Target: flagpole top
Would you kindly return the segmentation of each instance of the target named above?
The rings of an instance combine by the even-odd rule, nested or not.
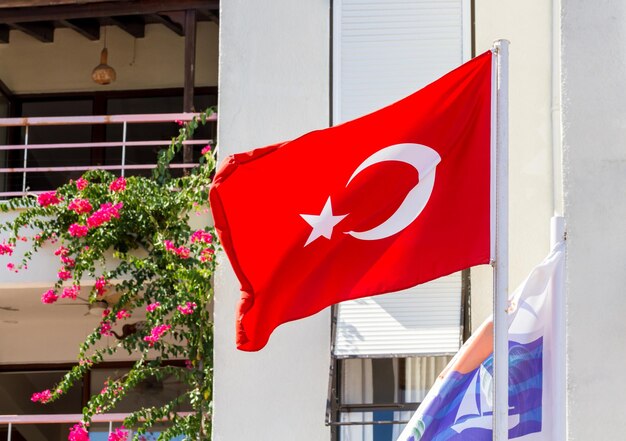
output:
[[[492,49],[496,54],[501,48],[505,47],[508,48],[509,44],[510,46],[510,41],[506,39],[496,39],[498,40],[494,40]]]

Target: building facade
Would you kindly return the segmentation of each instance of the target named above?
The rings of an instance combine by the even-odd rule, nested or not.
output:
[[[510,290],[516,287],[549,250],[549,220],[555,213],[566,216],[568,251],[566,302],[567,368],[567,397],[566,406],[568,439],[618,439],[623,428],[617,415],[623,382],[618,371],[625,354],[618,342],[624,305],[618,298],[624,271],[624,153],[621,140],[623,55],[621,37],[624,11],[619,2],[605,2],[601,7],[578,1],[522,2],[471,1],[471,38],[473,55],[489,49],[496,38],[510,39]],[[337,29],[347,24],[336,20],[338,7],[368,8],[383,21],[393,8],[405,8],[407,20],[415,8],[463,8],[463,2],[354,2],[304,1],[230,2],[221,6],[220,118],[219,135],[222,156],[290,138],[337,121],[334,102],[342,91],[335,76],[338,43]],[[390,430],[345,430],[322,425],[321,417],[327,407],[329,358],[331,350],[331,311],[324,311],[311,318],[279,327],[266,348],[257,354],[238,353],[234,348],[234,311],[239,286],[224,260],[216,287],[216,344],[215,439],[329,439],[391,439]],[[480,267],[471,269],[471,326],[477,327],[492,311],[491,267]],[[390,25],[386,33],[362,20],[360,33],[395,48]],[[422,45],[435,44],[442,31],[435,23],[416,45],[416,54]],[[376,63],[380,54],[371,51],[358,54],[342,52],[345,61],[352,56]],[[379,65],[381,78],[402,64]],[[377,93],[376,84],[357,92],[370,97]],[[262,16],[273,22],[270,30],[263,23]],[[400,19],[394,28],[403,27]]]
[[[526,1],[460,0],[258,0],[155,2],[144,0],[142,13],[124,9],[123,2],[93,1],[91,5],[0,8],[0,78],[3,83],[2,117],[180,113],[189,109],[186,104],[185,11],[197,13],[194,107],[218,103],[219,157],[282,141],[359,116],[414,91],[466,60],[489,49],[496,38],[510,39],[510,289],[514,289],[549,250],[549,223],[554,213],[565,216],[568,248],[566,277],[567,393],[566,407],[568,439],[621,439],[624,429],[619,406],[626,384],[621,377],[626,351],[620,346],[624,303],[620,301],[626,268],[626,212],[623,95],[625,11],[620,1],[606,1],[600,5],[578,0]],[[357,323],[341,317],[341,309],[328,309],[309,318],[280,326],[261,352],[246,353],[235,350],[235,306],[239,298],[239,285],[225,257],[221,255],[215,282],[215,376],[213,440],[392,440],[454,349],[438,340],[434,349],[392,349],[391,339],[383,340],[386,351],[339,354],[336,346],[341,327]],[[97,320],[64,307],[52,316],[39,305],[40,294],[54,279],[44,269],[51,266],[52,256],[43,257],[22,274],[3,273],[0,279],[0,379],[0,414],[29,414],[37,411],[17,395],[37,389],[74,361],[77,345]],[[485,265],[460,275],[444,291],[451,297],[449,321],[429,325],[453,330],[452,346],[457,345],[492,312],[492,269]],[[20,159],[0,150],[0,191],[17,193],[52,186],[73,175],[7,171],[22,167]],[[120,142],[121,130],[94,126],[55,131],[32,127],[30,143]],[[94,166],[119,164],[120,158],[92,148],[52,166],[50,154],[29,155],[30,167]],[[105,43],[118,78],[109,86],[94,85],[89,76]],[[67,432],[26,425],[18,432],[23,439],[62,439]],[[25,144],[25,126],[0,128],[1,142],[7,145]],[[172,124],[163,116],[164,128],[136,131],[139,140],[160,139]],[[385,325],[401,321],[374,299],[363,314],[384,311]],[[150,161],[139,154],[128,161],[130,165]],[[89,387],[84,386],[74,399],[79,405]],[[62,408],[51,411],[58,414],[79,412]],[[320,177],[328,158],[319,158]],[[41,338],[52,327],[54,339]],[[125,358],[110,369],[123,369]]]

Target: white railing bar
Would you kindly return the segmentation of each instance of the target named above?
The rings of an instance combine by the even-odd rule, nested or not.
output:
[[[126,157],[126,149],[127,129],[127,125],[128,125],[127,121],[124,121],[123,126],[122,144],[121,161],[121,176],[124,177],[125,172],[124,168],[126,160],[125,155]]]
[[[75,166],[53,167],[10,168],[0,168],[0,173],[16,173],[28,171],[29,172],[55,172],[76,171],[99,170],[121,170],[122,166],[118,165],[100,165],[98,166]],[[156,168],[156,164],[138,164],[136,165],[128,165],[123,167],[127,170],[147,170]],[[196,167],[200,163],[182,163],[180,164],[169,164],[168,167],[173,169],[190,168]]]
[[[158,123],[173,122],[176,120],[189,121],[200,114],[197,113],[167,113],[163,114],[143,114],[109,115],[78,116],[68,117],[32,117],[10,118],[0,118],[0,127],[33,126],[60,125],[78,125],[101,124],[111,124],[128,122],[131,123]],[[217,121],[217,114],[214,113],[207,118],[207,121]]]
[[[119,141],[115,142],[96,142],[74,143],[35,144],[29,144],[28,147],[31,150],[39,149],[82,148],[101,148],[120,147],[123,143]],[[158,146],[168,146],[171,144],[171,140],[167,140],[157,141],[126,141],[126,147]],[[23,150],[25,146],[24,144],[13,144],[9,145],[0,145],[0,151]],[[184,145],[196,145],[207,144],[213,140],[200,140],[189,140],[182,143]]]
[[[83,418],[83,414],[51,414],[43,415],[0,415],[0,425],[8,424],[9,425],[46,424],[69,424],[81,421]],[[105,414],[100,414],[92,416],[92,423],[123,422],[125,418],[129,416],[129,413],[109,413]],[[185,417],[193,414],[193,412],[177,412],[177,416]]]
[[[25,192],[21,191],[1,192],[0,193],[0,197],[4,197],[23,196],[29,194],[37,195],[46,192],[45,190],[40,190],[42,191],[29,191]],[[5,201],[0,201],[0,204],[4,202],[7,202]]]
[[[25,142],[24,151],[23,164],[24,170],[23,175],[22,190],[26,192],[26,181],[27,177],[26,177],[28,165],[27,164],[28,148],[27,148],[29,141],[29,128],[27,125],[25,128]]]
[[[110,437],[111,432],[112,434],[113,428],[113,421],[109,421],[109,428],[108,433]]]
[[[12,423],[9,423],[8,426],[8,430],[7,441],[11,441],[12,431]]]

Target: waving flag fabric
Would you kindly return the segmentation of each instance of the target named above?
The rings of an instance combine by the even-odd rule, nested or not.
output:
[[[563,242],[555,247],[549,256],[534,269],[522,285],[515,291],[510,300],[509,325],[509,439],[518,439],[522,441],[554,441],[552,422],[555,403],[553,390],[554,384],[553,333],[551,321],[553,297],[562,277],[560,269],[564,258],[564,246]],[[492,441],[492,403],[493,343],[492,320],[488,319],[474,334],[445,369],[400,436],[397,441]]]
[[[489,263],[490,255],[490,178],[491,52],[486,52],[405,99],[373,113],[341,125],[307,134],[295,140],[228,157],[216,175],[210,194],[210,203],[219,237],[241,284],[242,295],[237,314],[237,344],[239,349],[253,351],[263,347],[274,329],[283,323],[311,315],[330,305],[346,300],[401,290],[477,264]]]

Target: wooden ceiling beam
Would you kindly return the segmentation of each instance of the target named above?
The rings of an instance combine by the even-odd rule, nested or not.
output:
[[[10,33],[10,29],[8,26],[4,25],[0,25],[0,44],[4,44],[9,43]]]
[[[180,36],[184,36],[185,34],[182,26],[172,20],[168,17],[158,14],[152,14],[149,16],[159,23],[163,25],[169,29],[173,32]]]
[[[100,38],[100,24],[98,20],[94,19],[75,19],[71,20],[61,20],[59,21],[62,25],[75,31],[86,38],[92,41],[98,41]]]
[[[54,27],[52,23],[43,21],[42,22],[26,23],[12,23],[11,26],[13,28],[19,30],[44,43],[49,43],[53,42],[54,38]]]
[[[13,97],[13,93],[4,82],[0,78],[0,94],[4,95],[5,97],[10,99],[11,98]]]
[[[29,7],[35,7],[48,6],[52,4],[59,5],[64,5],[94,3],[101,3],[109,1],[125,1],[123,0],[2,0],[0,3],[0,9],[6,8]]]
[[[72,19],[153,14],[192,9],[219,9],[219,0],[143,0],[139,2],[118,1],[102,3],[92,3],[87,7],[83,5],[57,5],[26,8],[11,8],[3,9],[0,15],[0,23],[17,23],[22,22],[70,20]]]
[[[126,32],[132,36],[136,38],[145,38],[145,23],[140,17],[134,16],[116,16],[114,17],[110,17],[108,21]]]
[[[212,10],[207,9],[203,10],[197,10],[198,17],[199,16],[205,18],[214,23],[219,25],[219,12],[215,12]]]

